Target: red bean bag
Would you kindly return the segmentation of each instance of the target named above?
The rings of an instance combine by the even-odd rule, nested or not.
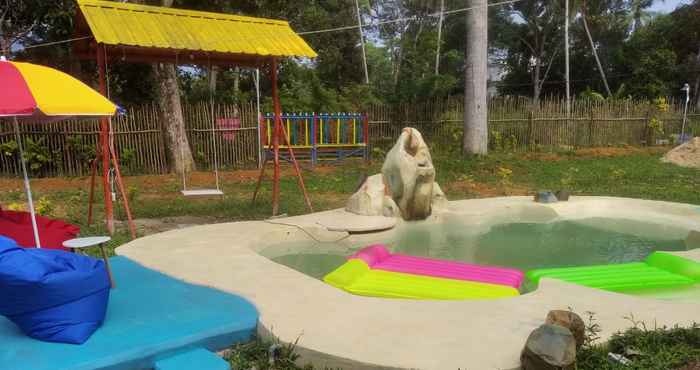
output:
[[[27,248],[34,248],[35,244],[32,226],[31,216],[29,212],[9,211],[0,209],[0,236],[5,236],[15,240],[18,245]],[[39,236],[42,248],[61,250],[68,250],[62,246],[64,241],[76,238],[80,231],[79,227],[59,220],[55,220],[37,215],[36,217]]]

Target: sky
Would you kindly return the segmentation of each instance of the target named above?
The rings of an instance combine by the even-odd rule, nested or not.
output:
[[[688,0],[655,0],[652,6],[649,10],[664,13],[668,13],[674,10],[678,6],[682,4],[687,4],[691,2]]]

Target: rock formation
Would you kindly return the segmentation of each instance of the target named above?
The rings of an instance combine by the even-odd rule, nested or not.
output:
[[[548,314],[545,320],[546,324],[558,325],[567,328],[571,332],[575,339],[577,349],[583,345],[585,340],[585,324],[579,315],[571,311],[563,310],[551,310]]]
[[[531,333],[521,354],[521,368],[524,370],[574,370],[576,367],[576,342],[574,337],[568,329],[558,325],[548,324],[543,324]]]
[[[684,167],[691,167],[700,168],[700,137],[696,137],[674,148],[665,155],[661,160],[664,162],[672,163]]]
[[[347,211],[363,215],[381,215],[389,217],[396,217],[400,216],[407,220],[418,220],[427,218],[435,209],[447,208],[447,199],[435,180],[435,171],[429,150],[420,133],[414,128],[404,128],[401,135],[394,146],[388,153],[382,168],[382,173],[368,177],[358,191],[351,196],[346,207]]]

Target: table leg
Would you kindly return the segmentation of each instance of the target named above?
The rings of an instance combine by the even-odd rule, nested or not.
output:
[[[116,286],[112,273],[111,267],[103,244],[100,244],[100,248],[105,264],[106,268],[109,278],[111,286],[112,289],[116,288]]]

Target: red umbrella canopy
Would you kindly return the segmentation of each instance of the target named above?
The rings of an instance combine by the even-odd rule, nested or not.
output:
[[[111,116],[117,113],[118,107],[99,93],[80,81],[65,73],[48,67],[27,63],[0,61],[0,116],[36,119],[47,118],[54,119],[75,116]]]

